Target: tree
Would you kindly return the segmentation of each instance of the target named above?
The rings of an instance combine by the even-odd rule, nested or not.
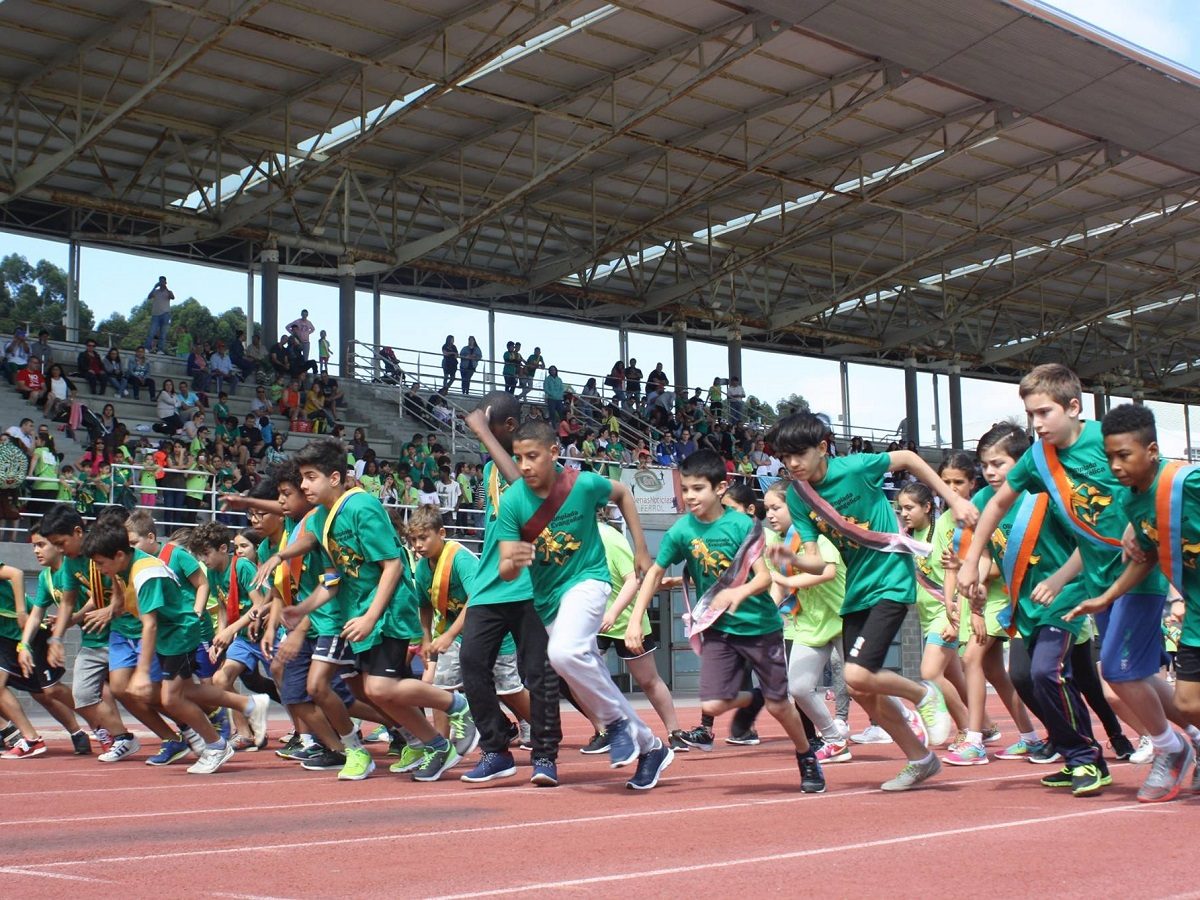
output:
[[[43,327],[47,328],[55,339],[63,339],[65,335],[67,272],[45,259],[33,265],[20,254],[11,254],[0,260],[0,331],[10,332],[19,326],[28,326],[34,334]],[[94,322],[94,315],[88,306],[80,301],[80,334],[91,332]]]
[[[764,402],[754,395],[749,395],[746,400],[746,405],[747,417],[752,421],[761,420],[765,425],[770,425],[774,424],[778,417],[775,411],[770,404]]]
[[[810,405],[806,399],[801,395],[794,393],[783,398],[776,403],[775,408],[776,416],[781,417],[796,412],[805,412],[810,411]]]
[[[244,310],[234,307],[216,316],[206,307],[194,298],[172,304],[171,342],[184,332],[190,333],[197,344],[222,340],[229,344],[237,333],[245,331],[246,323]],[[116,312],[102,323],[99,329],[111,335],[113,344],[123,349],[132,350],[143,344],[149,332],[151,315],[149,300],[145,300],[132,310],[128,319]]]

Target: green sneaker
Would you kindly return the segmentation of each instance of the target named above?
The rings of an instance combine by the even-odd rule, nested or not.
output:
[[[338,780],[365,780],[375,769],[375,764],[371,756],[365,749],[360,748],[352,749],[348,747],[345,751],[346,762],[338,775]]]
[[[1088,764],[1071,768],[1072,790],[1073,796],[1085,796],[1100,792],[1106,785],[1111,783],[1111,778],[1095,764]]]
[[[427,782],[437,781],[445,771],[453,767],[459,761],[460,756],[452,743],[448,743],[444,749],[437,750],[427,746],[423,748],[423,757],[419,767],[413,771],[411,777],[414,781]]]
[[[410,746],[405,744],[400,752],[399,760],[389,767],[389,771],[397,774],[410,772],[414,770],[422,764],[424,757],[423,748]]]
[[[479,734],[469,707],[465,705],[459,712],[448,715],[450,732],[449,737],[459,756],[465,758],[479,743]]]
[[[1072,788],[1074,783],[1073,778],[1073,769],[1068,765],[1064,765],[1061,769],[1042,778],[1041,783],[1043,786],[1053,788]]]

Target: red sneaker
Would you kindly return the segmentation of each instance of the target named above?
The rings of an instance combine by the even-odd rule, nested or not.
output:
[[[10,749],[0,754],[0,759],[9,760],[19,760],[44,754],[47,750],[44,741],[39,737],[32,740],[22,738]]]

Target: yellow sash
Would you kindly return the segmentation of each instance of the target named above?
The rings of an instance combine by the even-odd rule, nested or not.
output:
[[[454,541],[447,541],[444,546],[433,573],[431,603],[444,621],[450,600],[450,589],[454,555],[462,548],[460,544]]]

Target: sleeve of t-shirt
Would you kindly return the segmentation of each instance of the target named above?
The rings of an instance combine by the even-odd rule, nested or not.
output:
[[[1017,492],[1041,493],[1046,491],[1046,487],[1039,471],[1034,461],[1034,452],[1032,448],[1024,453],[1009,472],[1006,480],[1008,485]]]
[[[154,612],[163,607],[165,602],[164,577],[152,577],[146,579],[136,593],[136,600],[138,608],[141,613]]]
[[[582,472],[576,480],[575,491],[583,488],[589,501],[598,507],[607,504],[612,495],[613,482],[605,477],[593,472]]]
[[[55,580],[56,574],[47,569],[43,569],[39,575],[37,589],[35,596],[31,602],[33,606],[45,608],[51,605],[55,602],[53,585]],[[61,565],[59,571],[63,571]]]
[[[382,505],[377,502],[359,504],[352,521],[360,555],[366,562],[379,562],[399,558],[402,549],[395,531]]]
[[[786,497],[786,501],[793,525],[802,542],[807,543],[816,542],[820,533],[810,516],[811,508],[799,495],[794,487],[789,487]]]
[[[686,557],[686,552],[682,535],[681,525],[687,520],[683,519],[671,527],[662,538],[655,563],[665,570],[671,566],[684,561]]]
[[[521,541],[520,530],[522,522],[518,507],[520,503],[517,486],[513,486],[500,497],[499,512],[495,521],[497,532],[497,541]]]
[[[881,489],[885,478],[892,468],[890,454],[886,453],[856,454],[843,457],[837,457],[838,464],[857,474],[872,487]]]
[[[414,569],[414,583],[420,606],[427,607],[431,605],[430,597],[432,588],[432,568],[426,560],[420,560]]]
[[[196,572],[200,570],[200,565],[193,555],[180,547],[176,547],[173,552],[171,558],[172,566],[184,581],[189,581]]]
[[[1127,519],[1133,523],[1133,532],[1138,545],[1143,549],[1156,554],[1158,550],[1158,543],[1147,535],[1141,526],[1138,515],[1134,509],[1135,499],[1132,493],[1127,492],[1122,501],[1122,507]],[[1194,494],[1195,488],[1189,490],[1189,486],[1185,483],[1185,495]],[[1197,498],[1193,497],[1188,498],[1193,500]],[[1155,527],[1159,527],[1155,521]]]
[[[235,569],[239,592],[239,606],[244,607],[251,605],[251,593],[257,570],[253,563],[243,557],[237,557]]]
[[[828,564],[841,565],[843,561],[840,553],[833,543],[823,536],[817,540],[818,550],[823,561]]]

